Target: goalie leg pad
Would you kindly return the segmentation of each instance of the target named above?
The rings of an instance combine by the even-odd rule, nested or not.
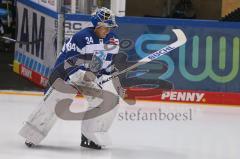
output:
[[[26,122],[20,131],[19,134],[27,140],[25,141],[31,141],[31,143],[33,143],[35,145],[39,144],[45,137],[47,135],[45,134],[31,124],[27,122]]]
[[[113,109],[106,113],[94,118],[82,121],[82,126],[81,131],[82,129],[82,134],[88,138],[90,140],[99,145],[105,147],[103,146],[111,145],[111,140],[109,136],[107,131],[109,130],[112,124],[117,113],[118,107],[118,103],[114,103],[115,105],[115,107]],[[99,98],[87,97],[88,105],[88,109],[92,109],[97,106],[98,106],[99,103],[101,103],[102,99]],[[113,93],[117,95],[117,93],[111,81],[107,83],[106,82],[103,88],[104,89]],[[105,109],[103,108],[99,107],[99,109]],[[120,97],[115,96],[118,98]]]
[[[54,86],[58,85],[62,82],[65,82],[62,80],[56,80],[56,84],[55,82],[51,88],[50,86],[50,88],[45,95],[43,100],[34,111],[30,115],[28,119],[25,123],[23,127],[21,129],[19,133],[21,136],[27,139],[27,141],[31,142],[36,145],[40,143],[47,135],[55,123],[57,119],[56,113],[55,112],[55,108],[58,102],[63,99],[75,99],[73,98],[77,95],[76,94],[72,94],[68,92],[66,93],[61,92],[55,89]]]

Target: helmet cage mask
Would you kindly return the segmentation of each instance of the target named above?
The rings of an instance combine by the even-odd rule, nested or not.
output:
[[[112,11],[104,7],[99,9],[92,15],[91,19],[92,23],[93,24],[95,28],[103,26],[105,27],[114,28],[119,26],[116,23],[115,16],[112,12]]]

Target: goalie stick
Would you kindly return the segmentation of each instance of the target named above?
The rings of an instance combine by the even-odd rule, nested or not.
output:
[[[181,46],[185,44],[187,40],[187,39],[184,33],[181,29],[173,29],[172,31],[174,32],[177,37],[177,41],[155,52],[154,52],[151,54],[138,61],[137,63],[123,70],[118,73],[113,75],[105,80],[102,81],[97,84],[100,85],[101,85],[120,75],[129,71],[141,65],[145,64],[154,60],[158,58],[163,55],[164,55]]]

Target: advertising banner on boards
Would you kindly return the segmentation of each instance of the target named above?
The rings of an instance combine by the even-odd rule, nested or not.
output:
[[[17,4],[18,20],[18,27],[16,39],[21,43],[16,43],[15,48],[15,59],[17,59],[16,63],[17,62],[25,66],[26,68],[22,70],[21,74],[26,76],[31,79],[31,74],[26,72],[27,68],[40,74],[44,77],[48,77],[53,63],[55,62],[56,56],[56,37],[57,33],[55,27],[55,19],[34,9],[27,6],[23,4],[18,2]]]
[[[223,104],[240,105],[238,98],[240,97],[240,72],[239,68],[240,58],[240,38],[239,23],[234,23],[210,21],[161,19],[151,18],[123,17],[124,18],[117,18],[119,28],[113,31],[119,36],[120,42],[120,52],[121,58],[119,63],[123,70],[122,64],[127,63],[124,67],[128,67],[144,57],[155,51],[160,49],[176,40],[176,36],[171,30],[177,28],[182,29],[186,35],[188,40],[186,44],[168,54],[161,57],[153,62],[141,66],[121,76],[122,83],[126,88],[130,88],[129,97],[135,98],[140,88],[147,99],[152,100],[178,102],[203,103],[212,104]],[[29,43],[20,44],[16,44],[15,63],[20,65],[15,65],[15,72],[19,73],[33,81],[37,84],[43,86],[46,82],[57,55],[56,50],[56,42],[57,14],[48,10],[41,9],[31,6],[34,4],[25,3],[27,0],[18,0],[18,32],[17,40]],[[90,25],[89,20],[90,16],[82,15],[71,15],[67,14],[65,25],[65,37],[68,38],[73,34],[82,29]],[[150,91],[146,91],[147,88],[155,89]],[[30,43],[38,41],[33,44]]]

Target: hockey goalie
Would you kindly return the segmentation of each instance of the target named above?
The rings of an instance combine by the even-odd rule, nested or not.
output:
[[[93,110],[89,113],[85,113],[79,120],[82,120],[82,130],[81,146],[94,149],[100,149],[110,144],[111,141],[108,135],[108,131],[112,124],[113,120],[116,115],[118,107],[119,97],[124,96],[124,92],[117,77],[115,78],[105,87],[98,84],[103,80],[107,78],[118,71],[114,66],[114,58],[117,54],[119,50],[119,41],[116,36],[112,31],[112,28],[118,27],[115,20],[115,17],[111,10],[103,7],[99,9],[91,16],[91,20],[93,27],[86,28],[78,32],[65,42],[62,50],[59,54],[49,80],[48,88],[42,101],[34,111],[28,118],[21,129],[19,134],[26,139],[25,144],[29,147],[39,145],[54,125],[58,117],[68,120],[71,120],[71,115],[68,116],[66,112],[74,99],[78,92],[80,92],[88,102],[88,110]]]

